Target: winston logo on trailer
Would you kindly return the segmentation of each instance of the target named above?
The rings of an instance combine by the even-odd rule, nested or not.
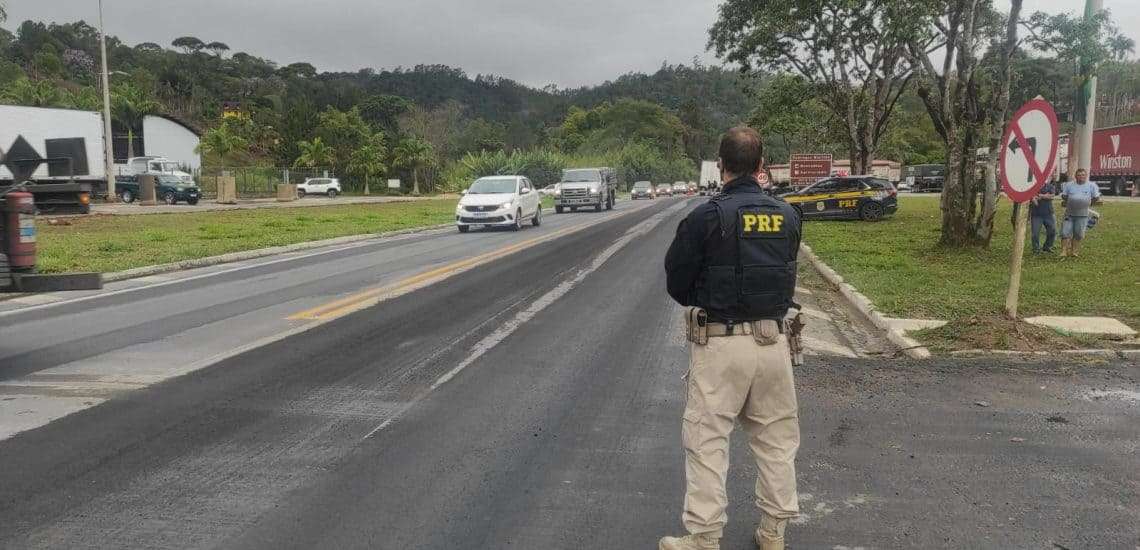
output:
[[[1112,170],[1131,169],[1133,165],[1133,158],[1131,155],[1123,156],[1119,154],[1120,138],[1119,133],[1109,136],[1112,146],[1113,151],[1112,155],[1104,154],[1100,155],[1099,160],[1099,168],[1102,170]]]

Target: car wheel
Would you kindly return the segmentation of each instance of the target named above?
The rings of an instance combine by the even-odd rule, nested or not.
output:
[[[306,191],[303,189],[298,188],[297,193],[298,198],[304,198],[306,195]]]
[[[168,205],[174,205],[177,201],[174,193],[169,191],[163,193],[162,198],[164,203]]]
[[[125,203],[132,203],[135,199],[135,198],[132,192],[128,190],[126,190],[120,193],[121,202]]]
[[[876,221],[881,219],[884,214],[884,208],[879,203],[873,202],[866,202],[860,210],[860,218],[865,221]]]
[[[523,228],[522,214],[521,209],[516,211],[514,219],[514,224],[511,228],[512,231],[519,231]]]
[[[575,207],[571,207],[571,212],[577,213],[576,212],[578,211],[578,207],[574,206]]]
[[[564,213],[564,208],[561,206],[555,206],[555,211],[557,214],[561,214]]]
[[[338,192],[336,189],[328,189],[327,194],[328,198],[334,198],[337,196]]]
[[[461,233],[467,233],[470,229],[470,227],[465,225],[460,225],[456,227],[458,227],[458,231]]]
[[[187,201],[188,204],[192,206],[198,204],[199,200],[200,199],[194,198],[196,199],[191,199]]]
[[[603,209],[604,205],[604,201],[600,200],[599,199],[599,203],[594,206],[594,211],[597,212],[601,212]]]
[[[536,227],[541,225],[542,210],[542,206],[540,204],[537,208],[535,213],[532,219],[532,225]]]
[[[607,203],[607,210],[612,210],[614,207],[615,199],[613,195],[610,195],[608,200]]]

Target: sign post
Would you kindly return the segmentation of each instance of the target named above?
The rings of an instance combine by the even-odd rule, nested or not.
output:
[[[831,154],[792,154],[789,159],[791,184],[798,186],[810,185],[821,179],[831,175],[832,163],[833,158]]]
[[[1015,203],[1024,204],[1033,199],[1052,174],[1057,157],[1058,141],[1058,125],[1056,116],[1051,104],[1039,96],[1026,103],[1015,113],[1005,131],[999,158],[999,172],[1003,191]],[[1028,214],[1019,212],[1016,218],[1011,264],[1010,281],[1005,304],[1005,314],[1012,319],[1017,319],[1018,300]]]

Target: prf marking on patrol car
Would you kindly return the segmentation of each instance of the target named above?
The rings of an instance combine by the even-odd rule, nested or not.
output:
[[[784,220],[783,214],[758,214],[744,213],[742,216],[742,227],[744,233],[777,233],[781,231]]]
[[[838,203],[839,208],[853,208],[857,206],[859,201],[857,200],[839,200]]]

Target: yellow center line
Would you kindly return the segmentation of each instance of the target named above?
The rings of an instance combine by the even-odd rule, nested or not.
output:
[[[288,316],[287,320],[316,320],[327,321],[371,306],[384,300],[447,278],[457,273],[533,246],[541,242],[551,240],[595,224],[592,221],[565,228],[543,236],[530,239],[414,275],[392,284],[365,290]]]

